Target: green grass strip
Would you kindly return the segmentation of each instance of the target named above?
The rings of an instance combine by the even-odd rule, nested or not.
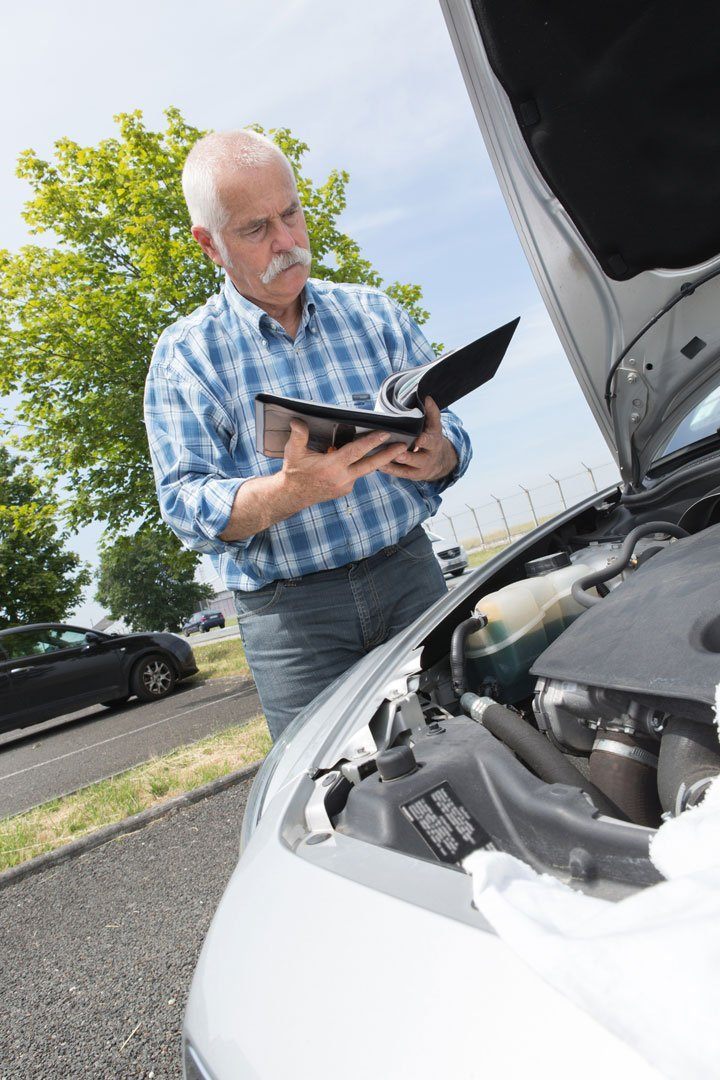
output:
[[[270,749],[271,741],[264,718],[260,715],[246,724],[232,726],[214,735],[102,781],[18,815],[0,821],[0,871],[61,846],[101,827],[111,824],[247,766],[264,757]]]

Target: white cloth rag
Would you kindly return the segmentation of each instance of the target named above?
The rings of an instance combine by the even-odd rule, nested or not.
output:
[[[477,851],[465,860],[464,867],[473,877],[474,903],[502,939],[541,976],[641,1054],[664,1075],[681,1080],[715,1080],[720,1074],[720,777],[712,783],[702,804],[661,825],[651,846],[651,859],[667,880],[615,903],[586,896],[548,875],[541,875],[519,860],[507,854]]]

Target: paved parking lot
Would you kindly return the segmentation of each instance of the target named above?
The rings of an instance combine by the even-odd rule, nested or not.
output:
[[[12,815],[148,760],[184,744],[191,743],[231,725],[249,720],[262,711],[253,683],[249,679],[224,678],[183,684],[169,697],[158,702],[144,703],[134,700],[119,708],[110,710],[99,706],[19,732],[0,735],[0,817]]]
[[[0,1079],[5,1080],[80,1080],[84,1078],[176,1080],[181,1077],[180,1031],[190,980],[207,927],[237,859],[240,824],[251,782],[246,782],[61,866],[10,886],[0,893],[0,945],[4,973],[0,985]]]

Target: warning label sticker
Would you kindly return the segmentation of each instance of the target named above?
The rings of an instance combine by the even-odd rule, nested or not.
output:
[[[480,848],[492,847],[491,838],[462,803],[448,782],[444,782],[401,806],[402,812],[438,858],[446,863],[459,863],[470,853]]]

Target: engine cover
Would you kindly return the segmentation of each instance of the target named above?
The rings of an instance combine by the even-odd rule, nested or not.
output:
[[[634,698],[693,719],[712,721],[720,674],[720,524],[676,542],[641,565],[628,580],[576,620],[535,662],[531,674],[542,678],[571,682],[626,692]]]

